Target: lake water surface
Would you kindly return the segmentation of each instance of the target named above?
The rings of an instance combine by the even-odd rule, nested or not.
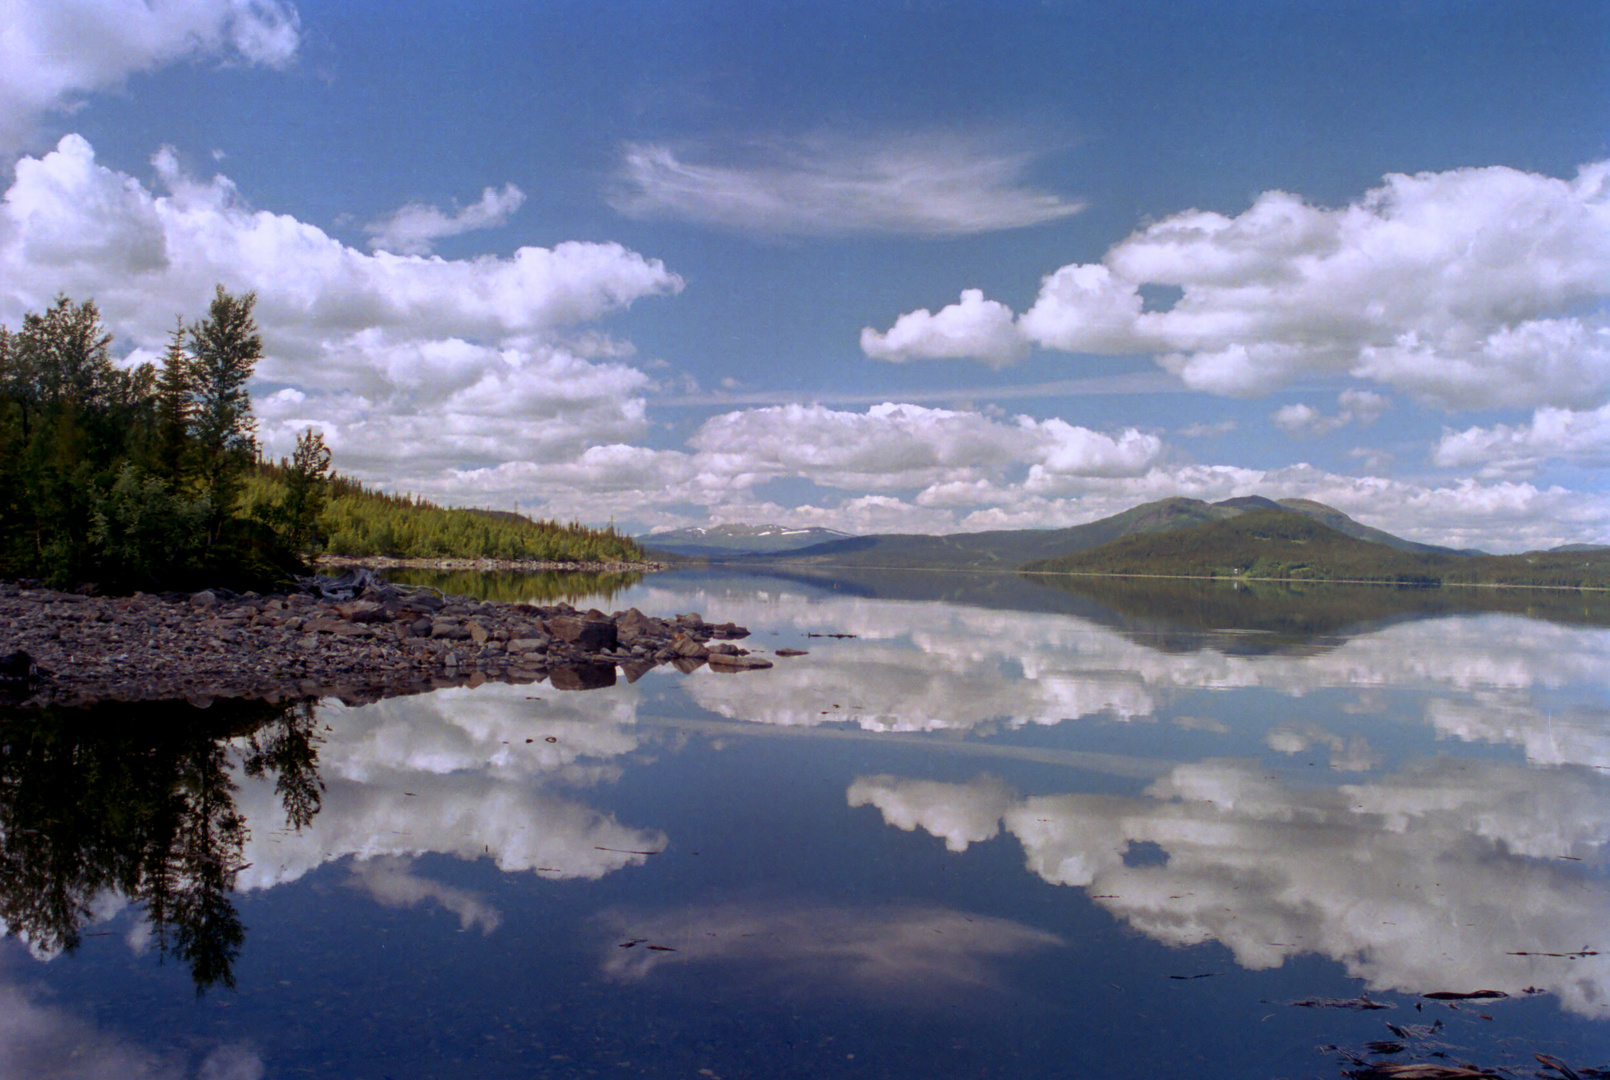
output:
[[[1610,601],[1565,594],[1336,589],[1302,592],[908,575],[856,580],[682,572],[587,586],[499,578],[487,590],[665,615],[693,611],[750,627],[747,648],[809,652],[739,676],[658,668],[635,682],[581,693],[494,683],[363,705],[106,707],[86,713],[7,717],[0,806],[4,918],[17,934],[0,943],[0,1077],[888,1077],[1335,1077],[1365,1061],[1475,1064],[1509,1077],[1560,1076],[1538,1053],[1589,1076],[1610,1063]]]

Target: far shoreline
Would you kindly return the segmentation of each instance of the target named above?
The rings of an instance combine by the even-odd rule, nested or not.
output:
[[[915,572],[966,575],[1010,575],[1053,578],[1060,577],[1200,581],[1227,583],[1265,583],[1366,586],[1433,589],[1504,589],[1588,593],[1610,593],[1610,586],[1590,585],[1557,585],[1497,582],[1436,581],[1432,582],[1399,582],[1375,579],[1166,574],[1104,571],[1061,571],[962,566],[927,567],[840,564],[778,558],[762,563],[742,563],[737,560],[708,560],[712,565],[731,566],[777,566],[795,569],[851,571],[861,573],[897,572],[906,573]]]
[[[1548,590],[1597,593],[1610,592],[1610,587],[1589,585],[1549,585],[1499,582],[1397,581],[1370,579],[1267,577],[1247,575],[1198,575],[1100,571],[1017,570],[1017,574],[1051,577],[1083,577],[1205,581],[1227,583],[1267,583],[1353,585],[1432,589],[1449,588]]]
[[[400,558],[380,556],[352,556],[322,555],[313,561],[318,567],[357,568],[376,570],[391,569],[408,569],[458,571],[501,571],[524,572],[552,571],[587,573],[647,573],[667,570],[667,564],[659,562],[593,562],[475,558]]]

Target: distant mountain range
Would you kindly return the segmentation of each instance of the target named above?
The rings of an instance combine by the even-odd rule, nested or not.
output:
[[[1403,584],[1487,584],[1610,587],[1610,547],[1581,544],[1509,557],[1419,543],[1361,524],[1335,508],[1309,500],[1249,496],[1213,503],[1187,498],[1172,498],[1144,504],[1102,520],[1064,529],[1008,530],[945,535],[899,534],[849,536],[822,529],[727,525],[640,538],[646,547],[754,570],[772,567],[800,572],[816,568],[889,572],[901,570],[1019,571],[1053,574],[1095,574],[1377,582]]]
[[[705,528],[688,528],[634,537],[641,546],[658,551],[693,557],[708,557],[786,552],[847,538],[850,534],[819,527],[794,528],[777,525],[722,524]]]
[[[1431,550],[1409,550],[1346,534],[1313,517],[1279,506],[1247,512],[1236,517],[1175,530],[1126,536],[1096,548],[1029,563],[1023,570],[1036,573],[1365,582],[1406,585],[1504,585],[1610,587],[1610,550],[1537,552],[1503,556]]]
[[[831,533],[827,530],[786,530],[790,542],[759,536],[765,530],[785,533],[777,526],[718,526],[708,530],[686,530],[637,538],[646,547],[721,561],[759,561],[869,568],[1015,570],[1029,563],[1092,549],[1126,536],[1175,530],[1230,519],[1252,511],[1286,510],[1308,517],[1344,534],[1401,551],[1428,554],[1463,554],[1454,550],[1413,542],[1358,523],[1337,509],[1310,500],[1274,500],[1251,496],[1214,503],[1179,497],[1143,504],[1108,518],[1063,529],[1004,530],[943,535],[908,534],[834,535],[804,543],[792,539],[808,532]],[[705,539],[719,531],[720,541]]]

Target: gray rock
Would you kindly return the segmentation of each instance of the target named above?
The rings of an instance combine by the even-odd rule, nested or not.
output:
[[[706,647],[688,634],[678,634],[672,641],[670,647],[676,656],[685,658],[700,659],[707,657],[710,653]]]
[[[112,598],[82,596],[0,582],[0,622],[7,650],[26,651],[40,675],[27,681],[0,673],[0,697],[36,704],[82,705],[109,698],[128,700],[247,697],[284,701],[306,696],[335,696],[355,703],[491,678],[529,681],[564,665],[558,684],[579,689],[608,684],[619,664],[633,680],[667,660],[694,672],[711,652],[710,640],[744,633],[732,624],[708,625],[697,614],[667,621],[634,609],[612,616],[564,605],[502,604],[365,586],[360,595],[322,599],[307,592],[265,597],[236,597],[224,590],[206,590],[193,596],[140,596]],[[743,651],[718,640],[716,656],[739,656]]]
[[[389,621],[390,616],[380,603],[367,600],[355,600],[335,605],[334,611],[348,621],[360,623],[375,623]]]
[[[547,632],[555,639],[588,651],[599,651],[614,647],[617,643],[616,625],[606,617],[598,619],[566,615],[560,615],[546,621]]]

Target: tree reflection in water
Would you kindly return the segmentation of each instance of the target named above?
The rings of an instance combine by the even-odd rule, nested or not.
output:
[[[234,986],[233,966],[246,931],[231,899],[248,830],[236,804],[236,768],[253,777],[272,774],[290,827],[307,826],[320,809],[322,786],[316,767],[319,743],[311,701],[275,705],[257,701],[221,701],[203,710],[182,702],[109,703],[82,709],[0,710],[0,921],[41,952],[73,951],[97,901],[111,893],[143,906],[161,953],[187,964],[198,993],[214,985]]]

